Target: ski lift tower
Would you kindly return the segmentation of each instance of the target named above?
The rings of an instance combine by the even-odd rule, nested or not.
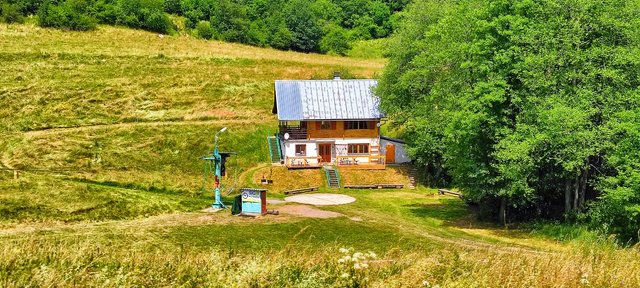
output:
[[[201,157],[201,160],[205,160],[202,191],[205,192],[207,188],[207,179],[213,176],[215,198],[215,202],[211,205],[213,209],[222,209],[227,207],[221,201],[220,186],[221,177],[226,175],[225,166],[226,160],[229,156],[237,154],[234,152],[220,152],[218,146],[218,141],[219,135],[228,129],[224,127],[214,135],[214,151],[208,156]]]

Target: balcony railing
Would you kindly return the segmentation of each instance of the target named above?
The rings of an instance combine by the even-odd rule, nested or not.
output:
[[[294,126],[279,126],[279,131],[280,135],[284,138],[285,133],[288,133],[289,137],[288,141],[289,140],[296,140],[307,139],[308,132],[306,127]]]
[[[348,168],[346,167],[359,168],[364,168],[368,167],[375,168],[385,168],[385,155],[347,155],[345,156],[336,156],[335,162],[337,166]]]
[[[322,158],[318,156],[313,157],[311,156],[294,156],[296,157],[287,156],[285,159],[285,165],[290,168],[302,168],[319,167],[322,165],[321,160]]]

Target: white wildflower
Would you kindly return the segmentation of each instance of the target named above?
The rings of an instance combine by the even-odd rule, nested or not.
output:
[[[342,258],[338,260],[338,263],[343,263],[346,261]]]
[[[353,267],[354,267],[354,269],[358,270],[362,267],[361,266],[359,263],[355,263]]]
[[[339,277],[343,278],[347,278],[351,276],[347,273],[344,273]]]
[[[587,273],[583,273],[581,277],[580,282],[583,285],[587,285],[589,284],[588,275]]]
[[[340,248],[339,251],[341,253],[345,253],[343,254],[349,253],[349,249],[345,248]]]
[[[422,285],[426,287],[430,287],[430,285],[429,281],[425,280],[423,280],[422,283]]]
[[[369,251],[367,255],[369,258],[373,258],[372,259],[377,257],[376,253],[372,252],[373,251]]]
[[[359,259],[363,258],[363,253],[359,252],[357,252],[353,254],[353,258]]]
[[[369,267],[370,266],[366,263],[362,263],[361,266],[364,270],[365,269]]]

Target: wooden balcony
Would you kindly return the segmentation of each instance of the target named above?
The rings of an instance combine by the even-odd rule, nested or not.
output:
[[[281,126],[283,125],[279,126],[279,132],[280,136],[284,139],[285,132],[289,134],[289,139],[287,140],[296,140],[307,139],[308,137],[308,132],[306,127],[296,126]]]
[[[335,161],[337,166],[338,166],[342,169],[384,169],[386,168],[384,155],[348,155],[346,156],[337,156]]]
[[[321,167],[326,163],[322,163],[321,160],[322,158],[318,156],[314,157],[301,156],[291,157],[287,156],[285,159],[285,166],[291,169],[319,168]]]
[[[333,162],[322,162],[322,158],[320,157],[307,156],[285,157],[285,166],[290,169],[320,168],[326,164],[331,165],[336,165],[342,169],[362,169],[381,170],[386,168],[384,155],[350,155],[348,156],[337,156]]]

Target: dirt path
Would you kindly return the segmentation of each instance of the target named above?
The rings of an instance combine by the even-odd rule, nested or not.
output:
[[[295,218],[285,215],[275,216],[267,215],[258,219],[250,219],[241,217],[231,216],[229,210],[224,210],[213,213],[207,212],[189,212],[165,214],[128,220],[111,220],[96,222],[74,222],[70,223],[60,222],[26,223],[3,229],[0,228],[0,237],[15,236],[28,236],[29,234],[47,232],[52,234],[69,232],[81,234],[86,233],[96,233],[94,229],[107,229],[110,231],[125,231],[139,233],[146,233],[153,228],[153,230],[180,226],[228,225],[230,224],[253,223],[257,221],[265,223],[283,223],[292,221]]]
[[[41,130],[36,130],[24,132],[23,135],[27,137],[34,137],[46,135],[68,133],[73,133],[104,129],[110,129],[134,127],[146,127],[169,126],[196,125],[227,124],[232,124],[253,123],[253,119],[219,119],[215,120],[206,120],[184,121],[161,121],[139,122],[132,122],[109,124],[103,124],[72,127],[66,127],[52,128]]]
[[[344,216],[343,214],[336,212],[323,210],[313,207],[305,205],[286,205],[279,208],[278,209],[281,213],[304,217],[324,219],[329,218],[335,218],[339,217]]]
[[[319,209],[305,205],[285,205],[276,208],[282,213],[278,216],[267,215],[256,219],[250,219],[239,217],[231,217],[226,210],[214,213],[193,212],[166,214],[131,220],[117,220],[97,222],[60,223],[30,223],[20,224],[10,228],[0,229],[0,237],[25,236],[35,233],[47,232],[52,234],[73,232],[79,234],[96,233],[96,229],[103,229],[125,231],[132,233],[147,233],[145,231],[182,226],[225,225],[249,222],[254,223],[258,221],[266,224],[273,223],[283,223],[294,221],[298,217],[307,217],[323,219],[347,216],[353,219],[352,215],[346,215],[341,213]],[[546,251],[511,243],[491,243],[481,240],[476,240],[439,236],[427,231],[421,226],[391,219],[383,221],[383,223],[404,231],[406,233],[416,235],[435,242],[442,243],[473,250],[480,250],[492,252],[509,254],[516,253],[528,255],[532,257],[554,255],[560,253],[556,251]]]

